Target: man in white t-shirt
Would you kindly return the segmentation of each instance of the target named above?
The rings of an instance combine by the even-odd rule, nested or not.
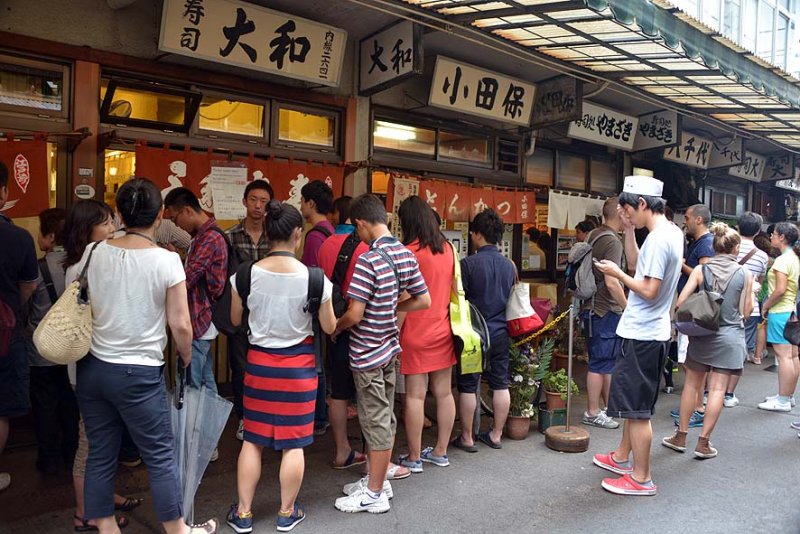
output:
[[[619,196],[621,223],[625,233],[625,251],[629,269],[635,268],[635,277],[628,276],[617,264],[604,260],[595,264],[603,274],[619,279],[630,291],[627,306],[620,320],[616,333],[623,339],[621,353],[616,362],[613,374],[607,412],[609,416],[624,419],[624,432],[619,446],[611,453],[594,455],[594,465],[623,476],[617,479],[605,478],[601,486],[609,492],[624,495],[656,495],[656,487],[652,480],[650,469],[650,451],[652,439],[651,418],[657,398],[661,372],[664,366],[671,336],[670,311],[681,270],[683,251],[683,233],[663,215],[666,203],[661,197],[664,183],[653,178],[641,176],[629,176],[625,178],[623,191]],[[646,227],[649,233],[641,249],[637,248],[634,231]],[[634,460],[628,459],[632,451]]]

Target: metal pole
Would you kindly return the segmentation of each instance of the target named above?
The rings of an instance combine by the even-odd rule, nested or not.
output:
[[[569,433],[570,431],[571,392],[572,370],[573,348],[574,320],[574,316],[576,305],[576,299],[573,298],[570,308],[569,319],[569,327],[568,350],[567,391],[565,432]]]

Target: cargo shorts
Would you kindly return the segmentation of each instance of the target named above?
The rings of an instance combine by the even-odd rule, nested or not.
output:
[[[372,451],[385,451],[393,448],[397,422],[394,411],[394,402],[397,373],[396,358],[393,358],[382,367],[366,371],[354,371],[353,376],[356,389],[359,422],[367,444]]]

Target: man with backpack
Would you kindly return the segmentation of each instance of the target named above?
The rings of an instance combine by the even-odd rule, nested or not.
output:
[[[347,413],[350,402],[356,397],[355,385],[349,359],[350,331],[343,331],[335,339],[328,337],[327,350],[329,370],[331,374],[331,399],[329,409],[330,422],[335,446],[333,466],[337,470],[365,463],[367,457],[351,448],[347,434]],[[318,252],[319,263],[326,275],[333,283],[333,300],[334,312],[339,319],[347,310],[348,304],[347,294],[358,257],[369,250],[368,245],[360,239],[350,219],[350,209],[351,197],[345,196],[334,201],[334,212],[338,214],[338,222],[334,234],[323,243]]]
[[[585,306],[582,313],[585,326],[589,360],[587,378],[588,407],[582,418],[582,424],[615,430],[620,424],[608,416],[600,403],[601,394],[606,403],[608,402],[614,364],[621,348],[621,338],[616,335],[616,330],[627,301],[623,287],[619,280],[604,274],[592,266],[590,282],[594,282],[595,288],[594,294],[585,300]],[[613,197],[606,200],[603,206],[603,214],[604,224],[589,233],[587,240],[592,249],[591,256],[584,259],[590,264],[596,261],[609,261],[623,269],[623,244],[619,237],[621,229],[618,198]],[[579,277],[578,284],[583,284]]]

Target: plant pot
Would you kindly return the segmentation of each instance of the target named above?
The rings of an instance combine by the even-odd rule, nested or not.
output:
[[[506,437],[515,440],[522,440],[526,439],[530,431],[531,421],[530,417],[514,416],[508,416],[506,424]]]
[[[566,408],[566,401],[561,398],[561,394],[556,392],[545,391],[546,399],[547,409],[551,411]]]
[[[554,371],[557,371],[561,369],[568,370],[568,364],[569,358],[568,354],[553,353],[553,356],[551,369]]]

